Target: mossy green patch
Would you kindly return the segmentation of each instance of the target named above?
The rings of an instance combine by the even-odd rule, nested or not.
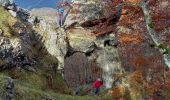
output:
[[[86,96],[82,97],[74,96],[67,95],[55,93],[51,91],[43,91],[32,88],[25,87],[21,86],[17,85],[19,86],[16,86],[17,93],[20,93],[14,97],[22,100],[42,100],[46,98],[44,97],[49,97],[53,99],[54,100],[97,100],[93,97],[90,97]]]
[[[167,46],[164,45],[164,44],[160,44],[157,46],[163,50],[163,54],[168,54],[169,52]]]
[[[156,25],[152,22],[148,24],[149,27],[153,29],[155,26]]]
[[[40,88],[39,88],[38,84],[46,84],[40,80],[41,79],[37,77],[34,73],[29,72],[25,72],[20,74],[24,76],[22,76],[22,79],[14,79],[15,89],[14,99],[17,100],[43,100],[46,98],[44,97],[49,97],[53,99],[54,100],[97,100],[96,98],[87,96],[80,97],[76,96],[66,95],[54,92],[54,91],[46,89],[47,90],[44,90]],[[1,72],[0,75],[0,98],[1,100],[5,100],[6,92],[7,78],[9,73],[8,72],[6,73]],[[34,75],[31,75],[32,74]],[[31,79],[28,79],[29,78]],[[33,82],[30,82],[31,81]],[[40,83],[41,82],[43,83]]]

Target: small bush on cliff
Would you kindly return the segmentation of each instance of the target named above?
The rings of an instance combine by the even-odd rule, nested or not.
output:
[[[149,27],[153,29],[155,26],[156,25],[152,22],[148,24]]]
[[[163,44],[159,44],[158,47],[159,48],[163,50],[163,54],[168,54],[168,48]]]

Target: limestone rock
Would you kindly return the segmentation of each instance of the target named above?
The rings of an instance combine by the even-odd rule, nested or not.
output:
[[[46,48],[49,53],[50,54],[57,58],[59,62],[59,64],[58,68],[61,69],[64,67],[64,58],[67,52],[67,34],[64,29],[60,29],[54,30],[57,28],[56,23],[52,20],[54,19],[48,18],[40,18],[42,19],[39,24],[39,27],[34,29],[37,30],[39,35],[42,37],[42,40],[45,46],[44,48]],[[39,30],[40,29],[42,30]]]
[[[81,40],[79,44],[75,46],[73,45],[74,50],[76,51],[85,52],[83,53],[88,53],[94,51],[96,47],[96,44],[93,42],[91,42],[87,40],[82,40],[82,42]]]
[[[122,10],[122,6],[121,1],[117,4],[115,5],[111,5],[114,3],[110,0],[106,0],[108,1],[102,0],[89,0],[91,1],[81,0],[82,1],[73,0],[73,2],[72,7],[73,7],[70,11],[68,17],[67,15],[65,26],[68,27],[76,23],[86,28],[91,29],[93,34],[97,35],[101,35],[105,34],[110,33],[115,29],[115,24],[119,19],[121,15]]]
[[[97,0],[96,3],[89,1],[86,2],[85,0],[77,1],[78,0],[73,0],[73,2],[74,2],[72,6],[73,6],[72,10],[71,10],[69,15],[68,16],[66,20],[67,23],[65,24],[69,26],[69,24],[71,24],[75,22],[82,23],[89,20],[93,20],[97,18],[97,19],[103,17],[104,15],[102,11],[103,11],[102,7],[98,2]],[[74,20],[71,20],[72,19]]]
[[[11,10],[9,10],[9,11],[14,18],[15,16],[16,18],[17,14],[15,11]]]

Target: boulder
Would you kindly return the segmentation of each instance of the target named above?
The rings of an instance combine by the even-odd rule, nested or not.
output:
[[[95,42],[91,41],[91,42],[87,40],[82,40],[82,42],[81,40],[79,44],[74,46],[73,44],[74,48],[75,49],[73,50],[78,51],[86,53],[89,53],[94,51],[96,47],[96,46]]]

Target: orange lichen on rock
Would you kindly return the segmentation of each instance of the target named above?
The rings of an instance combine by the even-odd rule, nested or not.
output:
[[[138,18],[142,18],[140,17],[144,15],[143,14],[142,9],[138,6],[132,6],[126,5],[125,7],[124,5],[122,12],[122,16],[119,21],[119,25],[126,26],[131,26],[133,24],[137,24],[142,21],[142,20]]]
[[[76,14],[81,12],[81,11],[77,9],[73,9],[69,12],[72,14]]]
[[[118,37],[120,37],[119,41],[124,44],[131,43],[138,44],[142,42],[142,39],[140,35],[138,34],[129,34],[123,33],[125,34],[120,34],[120,36]]]
[[[150,15],[154,24],[154,29],[159,36],[161,37],[161,39],[164,43],[165,44],[170,45],[170,34],[169,34],[170,32],[168,31],[170,28],[170,7],[169,9],[170,5],[169,0],[149,0],[149,7],[148,5],[149,9]]]
[[[124,2],[136,3],[140,3],[142,1],[140,0],[124,0]]]
[[[135,69],[146,69],[142,67],[143,68],[138,68],[141,66],[149,65],[150,64],[150,60],[146,57],[143,56],[139,54],[140,55],[137,55],[132,59],[128,62],[132,64],[137,68]]]
[[[112,90],[112,96],[115,98],[121,98],[125,92],[126,89],[124,88],[126,87],[120,86],[117,87]]]
[[[134,83],[138,82],[136,83],[141,84],[143,83],[143,73],[140,71],[137,71],[133,72],[130,76],[130,82],[134,82],[132,83],[136,82]]]

